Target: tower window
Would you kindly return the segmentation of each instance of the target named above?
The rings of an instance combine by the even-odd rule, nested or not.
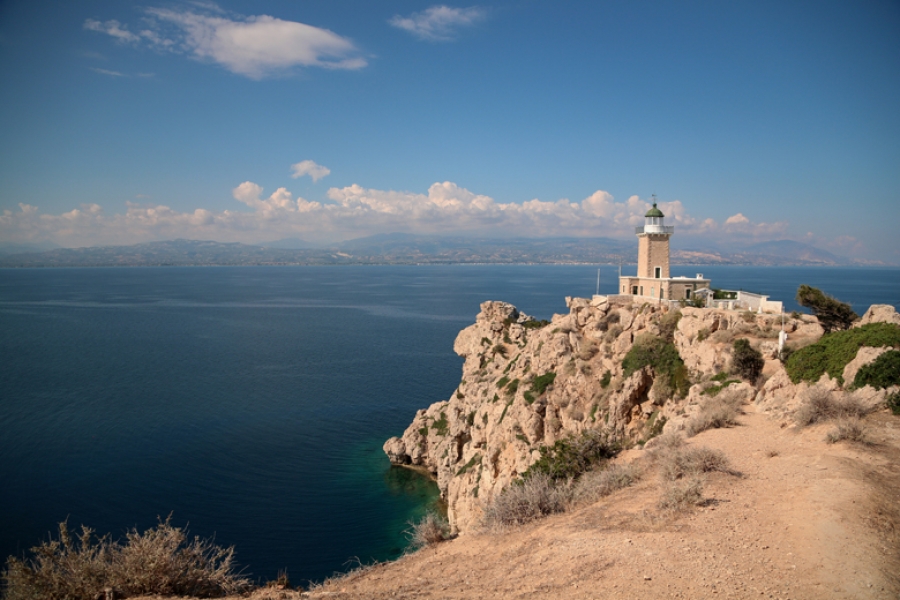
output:
[[[661,279],[661,267],[657,266],[656,268],[655,266],[655,278],[659,279],[660,277]]]
[[[638,286],[632,286],[632,295],[638,295]]]

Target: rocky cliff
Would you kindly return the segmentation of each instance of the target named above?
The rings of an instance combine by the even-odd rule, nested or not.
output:
[[[540,448],[592,428],[620,442],[641,446],[660,432],[678,431],[698,408],[710,387],[718,386],[749,401],[755,398],[763,408],[777,395],[796,397],[802,390],[791,384],[776,356],[782,315],[759,315],[746,312],[690,308],[675,310],[655,305],[599,297],[593,300],[567,297],[568,314],[554,316],[550,323],[537,321],[505,302],[484,302],[474,324],[459,333],[453,348],[464,360],[462,380],[450,399],[420,410],[402,436],[389,439],[383,447],[393,464],[423,468],[435,477],[448,508],[451,525],[457,532],[472,529],[480,522],[484,506],[540,457]],[[763,375],[769,382],[760,390],[736,377],[717,376],[730,368],[733,339],[748,338],[766,359]],[[684,366],[680,370],[664,370],[649,364],[628,370],[622,363],[637,340],[640,345],[648,340],[674,345]],[[800,316],[783,321],[792,344],[811,343],[823,334],[814,317]]]

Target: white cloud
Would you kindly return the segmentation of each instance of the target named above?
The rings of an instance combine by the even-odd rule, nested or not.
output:
[[[138,42],[141,38],[128,30],[127,26],[120,23],[116,20],[110,20],[103,22],[92,19],[87,19],[83,25],[84,29],[105,33],[115,38],[121,42]]]
[[[222,15],[223,11],[214,5],[195,4],[196,10],[181,10],[158,8],[146,9],[151,25],[137,34],[130,32],[127,26],[114,20],[104,22],[88,19],[83,25],[87,29],[108,34],[123,42],[137,43],[142,42],[155,48],[188,53],[201,60],[207,60],[220,64],[232,72],[255,79],[286,72],[295,67],[316,67],[332,69],[358,69],[366,66],[366,61],[351,41],[328,30],[265,15],[228,18]]]
[[[126,76],[123,73],[116,71],[93,67],[90,69],[98,73],[114,77],[122,77]]]
[[[449,181],[433,183],[425,193],[367,188],[357,185],[329,188],[326,202],[309,201],[281,187],[266,197],[261,185],[247,180],[232,189],[232,196],[251,210],[226,210],[217,212],[202,208],[182,213],[164,205],[128,203],[125,214],[106,215],[96,203],[56,215],[41,214],[36,207],[21,203],[18,211],[5,210],[0,216],[0,238],[13,243],[51,241],[63,245],[128,244],[159,239],[189,238],[247,242],[292,237],[324,241],[338,240],[378,233],[407,232],[426,234],[467,234],[491,237],[596,236],[630,237],[651,205],[636,195],[620,202],[601,189],[579,202],[562,199],[554,201],[497,202],[489,196],[478,194]],[[787,223],[753,223],[749,219],[720,223],[712,219],[699,219],[687,214],[680,201],[658,203],[668,222],[676,226],[676,233],[686,236],[702,236],[716,240],[752,240],[783,238]]]
[[[726,225],[733,224],[742,224],[749,223],[749,219],[741,213],[736,214],[731,216],[726,219],[725,223]]]
[[[291,177],[296,179],[306,175],[310,176],[315,183],[320,179],[329,175],[332,172],[328,168],[318,164],[311,160],[305,160],[294,164],[290,166],[293,171]]]
[[[393,26],[407,31],[423,40],[432,41],[449,41],[455,38],[458,30],[463,27],[473,26],[486,17],[485,11],[479,7],[459,8],[454,8],[442,5],[435,5],[421,12],[414,13],[408,17],[397,15],[388,21]]]

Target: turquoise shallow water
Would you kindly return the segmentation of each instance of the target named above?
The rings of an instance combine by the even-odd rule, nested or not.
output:
[[[294,581],[317,580],[362,561],[397,557],[405,545],[404,528],[436,499],[436,486],[411,472],[390,467],[380,448],[385,438],[401,433],[418,409],[449,397],[459,381],[461,361],[451,350],[457,331],[472,323],[482,300],[507,300],[540,319],[565,310],[564,296],[589,296],[595,290],[597,269],[591,266],[408,266],[400,267],[171,268],[0,270],[0,482],[0,553],[20,554],[66,519],[118,535],[131,526],[148,527],[171,512],[175,523],[237,549],[238,559],[255,578],[271,578],[284,568]],[[672,268],[675,274],[705,273],[717,287],[743,287],[789,301],[800,282],[817,285],[864,311],[869,302],[900,304],[900,270],[709,268]],[[615,267],[602,267],[601,293],[615,292]]]

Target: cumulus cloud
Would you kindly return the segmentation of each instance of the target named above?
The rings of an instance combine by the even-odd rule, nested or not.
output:
[[[407,17],[396,15],[388,22],[393,26],[408,31],[420,39],[428,41],[451,41],[455,38],[459,29],[475,25],[486,17],[486,12],[480,7],[454,8],[442,5],[435,5],[423,11],[414,13]]]
[[[291,165],[292,173],[291,177],[296,179],[307,175],[311,177],[314,182],[330,174],[331,170],[310,160],[305,160]]]
[[[749,223],[749,219],[741,213],[736,214],[731,216],[726,219],[725,223],[726,225],[733,224],[742,224]]]
[[[407,232],[426,234],[467,234],[494,237],[597,236],[630,237],[652,204],[634,195],[621,202],[601,189],[580,201],[532,199],[524,202],[499,202],[448,181],[434,183],[424,192],[383,190],[354,185],[330,188],[324,202],[309,201],[281,187],[269,194],[258,184],[247,180],[232,189],[232,196],[245,209],[216,211],[200,208],[182,213],[164,205],[128,203],[126,213],[109,215],[94,203],[57,215],[42,214],[36,207],[22,203],[17,211],[5,210],[0,216],[0,238],[14,243],[50,241],[63,245],[127,244],[160,239],[186,238],[249,242],[290,237],[324,241],[345,239],[378,233]],[[702,235],[714,239],[774,239],[783,235],[787,223],[754,223],[745,217],[720,223],[710,218],[701,219],[688,215],[680,201],[658,203],[680,236]]]
[[[136,33],[131,32],[128,26],[113,20],[103,22],[92,19],[85,20],[84,29],[105,33],[124,43],[142,43],[151,47],[189,54],[198,59],[217,63],[234,73],[255,79],[286,72],[295,67],[317,67],[331,69],[360,69],[368,64],[351,41],[328,30],[293,21],[282,20],[268,15],[227,17],[216,5],[194,4],[195,10],[180,10],[164,8],[146,8],[150,26]]]

